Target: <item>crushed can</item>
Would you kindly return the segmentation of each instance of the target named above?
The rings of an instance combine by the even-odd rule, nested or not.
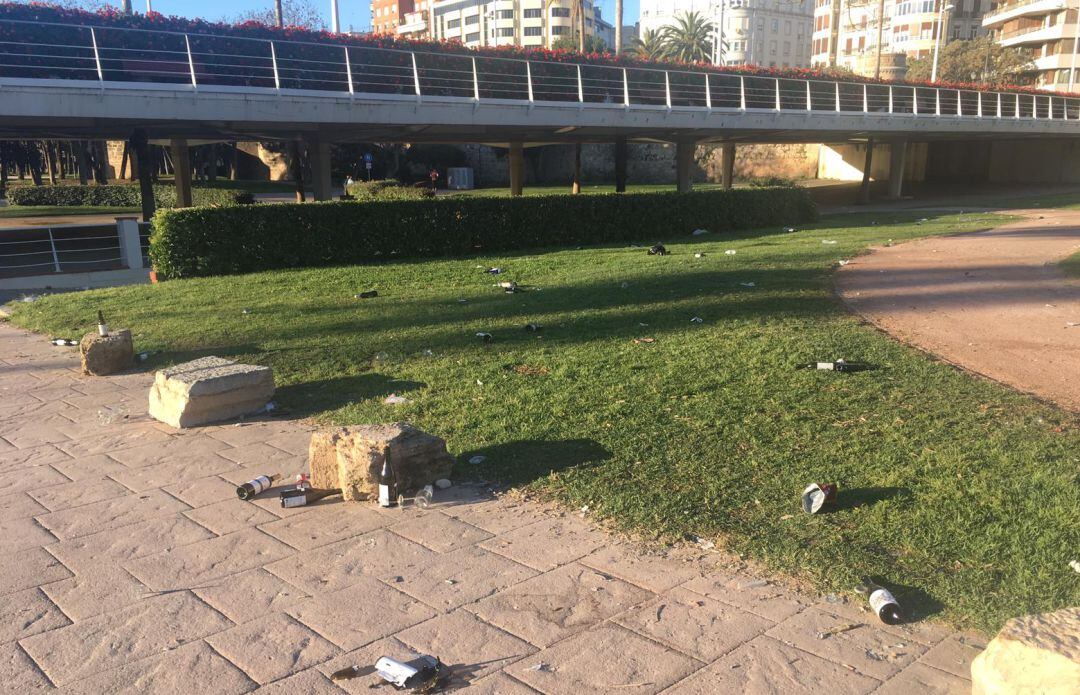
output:
[[[807,486],[804,490],[802,496],[802,503],[803,511],[809,514],[816,514],[825,504],[832,504],[836,502],[838,491],[838,487],[835,483],[831,484],[827,483],[814,483]]]

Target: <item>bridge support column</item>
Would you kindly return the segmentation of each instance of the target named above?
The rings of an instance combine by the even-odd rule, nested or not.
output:
[[[524,147],[522,142],[512,142],[509,146],[509,167],[511,196],[516,197],[523,195],[524,179]]]
[[[572,186],[572,194],[577,195],[581,193],[582,149],[582,143],[575,143],[574,148],[574,170]]]
[[[146,132],[138,128],[132,133],[129,145],[135,156],[134,160],[137,168],[137,175],[140,187],[142,221],[150,221],[155,214],[155,204],[152,178],[154,166],[150,154],[150,147]]]
[[[869,137],[866,143],[866,147],[862,180],[857,203],[864,205],[870,203],[870,184],[873,156],[874,144],[874,137]]]
[[[722,148],[722,185],[724,189],[731,189],[733,186],[733,181],[736,147],[735,143],[725,143]]]
[[[171,139],[171,151],[174,170],[174,182],[176,194],[177,206],[181,208],[193,206],[190,154],[187,139]]]
[[[321,138],[316,136],[309,141],[308,150],[314,190],[314,200],[319,201],[329,201],[333,198],[331,175],[331,150],[330,143]]]
[[[891,143],[889,183],[889,197],[893,199],[899,199],[902,194],[902,187],[906,161],[907,141],[899,141]]]
[[[628,144],[626,137],[617,137],[615,143],[615,192],[622,193],[626,192],[627,182]]]
[[[678,192],[685,193],[691,191],[693,186],[692,177],[693,168],[696,145],[694,142],[677,142],[676,149],[677,187]]]

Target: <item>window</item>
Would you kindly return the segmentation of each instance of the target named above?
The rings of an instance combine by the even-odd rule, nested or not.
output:
[[[777,52],[777,41],[773,40],[771,41],[770,42],[770,54],[775,55]],[[771,65],[775,66],[775,64]]]
[[[563,26],[552,26],[551,29],[551,35],[561,35],[567,32],[566,31],[567,27]]]
[[[480,19],[479,15],[473,15],[465,17],[465,25],[474,25],[479,24]]]
[[[783,41],[783,53],[785,56],[790,55],[791,51],[791,41]]]
[[[551,17],[561,17],[566,18],[570,17],[571,12],[569,8],[553,7],[551,11]]]
[[[523,32],[524,36],[542,36],[542,28],[538,26],[532,27],[524,27]],[[513,29],[502,29],[499,31],[508,31],[511,33],[507,35],[512,35]]]
[[[470,33],[465,35],[465,43],[471,43],[480,41],[480,33],[478,32]]]
[[[525,9],[523,15],[525,19],[538,19],[542,17],[542,10],[538,8],[533,8],[529,9]],[[513,10],[504,10],[499,12],[510,15],[502,18],[513,18]]]
[[[497,14],[498,19],[514,19],[514,10],[499,10]],[[534,10],[537,12],[537,16],[539,16],[539,10]],[[528,10],[526,10],[526,17],[528,17]]]
[[[446,24],[447,29],[456,29],[460,28],[461,24],[461,19],[454,19],[452,20],[448,20]]]
[[[772,22],[772,32],[777,33],[779,32],[779,20],[777,19],[773,19]]]

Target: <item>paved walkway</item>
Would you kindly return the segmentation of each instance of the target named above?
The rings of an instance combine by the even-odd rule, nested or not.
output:
[[[249,503],[237,500],[233,487],[259,473],[293,474],[305,468],[309,428],[287,421],[250,422],[179,432],[147,418],[148,373],[94,379],[80,375],[72,350],[50,346],[43,338],[0,325],[0,642],[0,692],[24,693],[55,689],[72,693],[238,693],[258,689],[270,693],[367,693],[378,678],[370,673],[334,684],[327,675],[350,665],[369,666],[382,654],[403,658],[415,651],[434,654],[453,667],[455,685],[476,693],[968,693],[969,663],[984,641],[927,624],[886,628],[854,602],[846,603],[796,593],[773,581],[758,579],[719,554],[686,547],[660,558],[601,532],[580,516],[464,485],[439,494],[431,511],[384,510],[342,501],[283,511],[273,495]],[[824,638],[818,633],[853,622],[859,626]]]
[[[837,288],[850,307],[905,343],[912,344],[965,368],[1080,412],[1080,382],[1074,376],[1080,372],[1080,282],[1067,280],[1056,265],[1059,260],[1080,249],[1080,212],[1061,210],[1009,211],[1026,218],[993,230],[913,241],[887,248],[877,248],[847,265],[837,274]]]

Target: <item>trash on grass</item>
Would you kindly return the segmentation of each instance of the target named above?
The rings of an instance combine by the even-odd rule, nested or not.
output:
[[[365,291],[358,294],[354,295],[354,298],[359,299],[366,299],[378,297],[378,292],[375,290],[371,290],[369,291]]]
[[[484,342],[484,343],[488,343],[492,342],[493,338],[492,334],[484,332],[477,332],[475,336]]]
[[[875,583],[868,577],[862,577],[860,585],[856,588],[856,592],[867,597],[870,607],[883,623],[894,625],[901,623],[903,619],[898,602],[892,594],[885,588]]]
[[[727,250],[724,251],[725,255],[730,255],[728,256],[737,255],[737,250],[731,249]]]
[[[276,473],[271,475],[261,475],[249,481],[242,484],[235,489],[240,500],[248,500],[254,497],[268,489],[277,481],[281,479],[281,474]]]
[[[161,351],[155,350],[150,351],[139,352],[136,356],[137,361],[142,362],[147,361],[150,357],[159,353]]]
[[[1073,560],[1069,562],[1069,565],[1075,572],[1080,573],[1080,561]]]
[[[842,259],[836,262],[838,267],[842,267],[847,265],[851,262],[850,261],[845,259]]]
[[[706,539],[697,536],[691,535],[690,538],[697,546],[705,550],[710,550],[715,548],[715,543]]]
[[[691,318],[689,322],[699,324],[703,323],[703,319],[695,316],[695,317]]]
[[[648,256],[657,255],[661,256],[668,255],[668,251],[664,245],[657,243],[650,247],[648,251]]]
[[[788,233],[794,233],[798,231],[799,230],[795,227],[788,226],[783,228],[783,232]]]
[[[505,281],[497,284],[497,286],[504,290],[507,293],[513,293],[517,292],[519,287],[517,283],[513,281]]]
[[[451,487],[453,483],[448,479],[439,479],[435,481],[435,486],[440,489],[447,489]]]
[[[488,274],[496,275],[503,274],[503,269],[496,267],[492,267],[485,270],[484,272]]]
[[[530,323],[525,326],[525,330],[531,332],[538,332],[542,330],[542,326],[534,323]]]
[[[395,394],[391,394],[384,399],[383,403],[387,405],[397,405],[406,404],[410,401],[408,399],[402,396]]]
[[[486,460],[486,456],[480,455],[475,455],[469,459],[469,463],[473,465],[478,465],[482,463]]]
[[[251,310],[245,308],[244,310],[243,308],[241,313],[244,315],[249,315],[251,312]]]
[[[460,298],[456,301],[461,304],[465,304],[469,302],[469,300],[465,298]]]
[[[838,486],[834,483],[812,483],[803,490],[802,497],[802,505],[803,511],[809,514],[816,514],[824,505],[835,503],[838,492]]]
[[[838,625],[817,633],[817,639],[825,639],[831,636],[843,633],[866,625],[863,623],[847,623]]]
[[[838,243],[838,241],[836,240],[822,240],[822,244],[829,245],[834,245]]]
[[[709,230],[699,228],[695,230],[692,234],[694,236],[700,236],[704,235],[709,234]]]
[[[384,656],[379,658],[375,665],[376,673],[384,680],[400,688],[404,688],[419,692],[431,692],[444,675],[444,667],[437,657],[423,655],[406,663]]]
[[[696,259],[700,259],[705,257],[706,255],[707,254],[703,253],[698,252],[700,253],[695,253],[694,256]]]
[[[72,339],[64,338],[53,338],[49,341],[54,345],[59,346],[77,346],[80,344],[78,342]]]
[[[650,344],[656,342],[654,338],[636,338],[631,341],[635,344]]]
[[[797,366],[798,369],[804,369],[826,371],[850,372],[865,371],[870,370],[871,366],[865,363],[849,362],[843,359],[832,362],[818,362],[802,363]]]
[[[756,287],[756,283],[752,282],[741,282],[740,285],[744,287]]]

